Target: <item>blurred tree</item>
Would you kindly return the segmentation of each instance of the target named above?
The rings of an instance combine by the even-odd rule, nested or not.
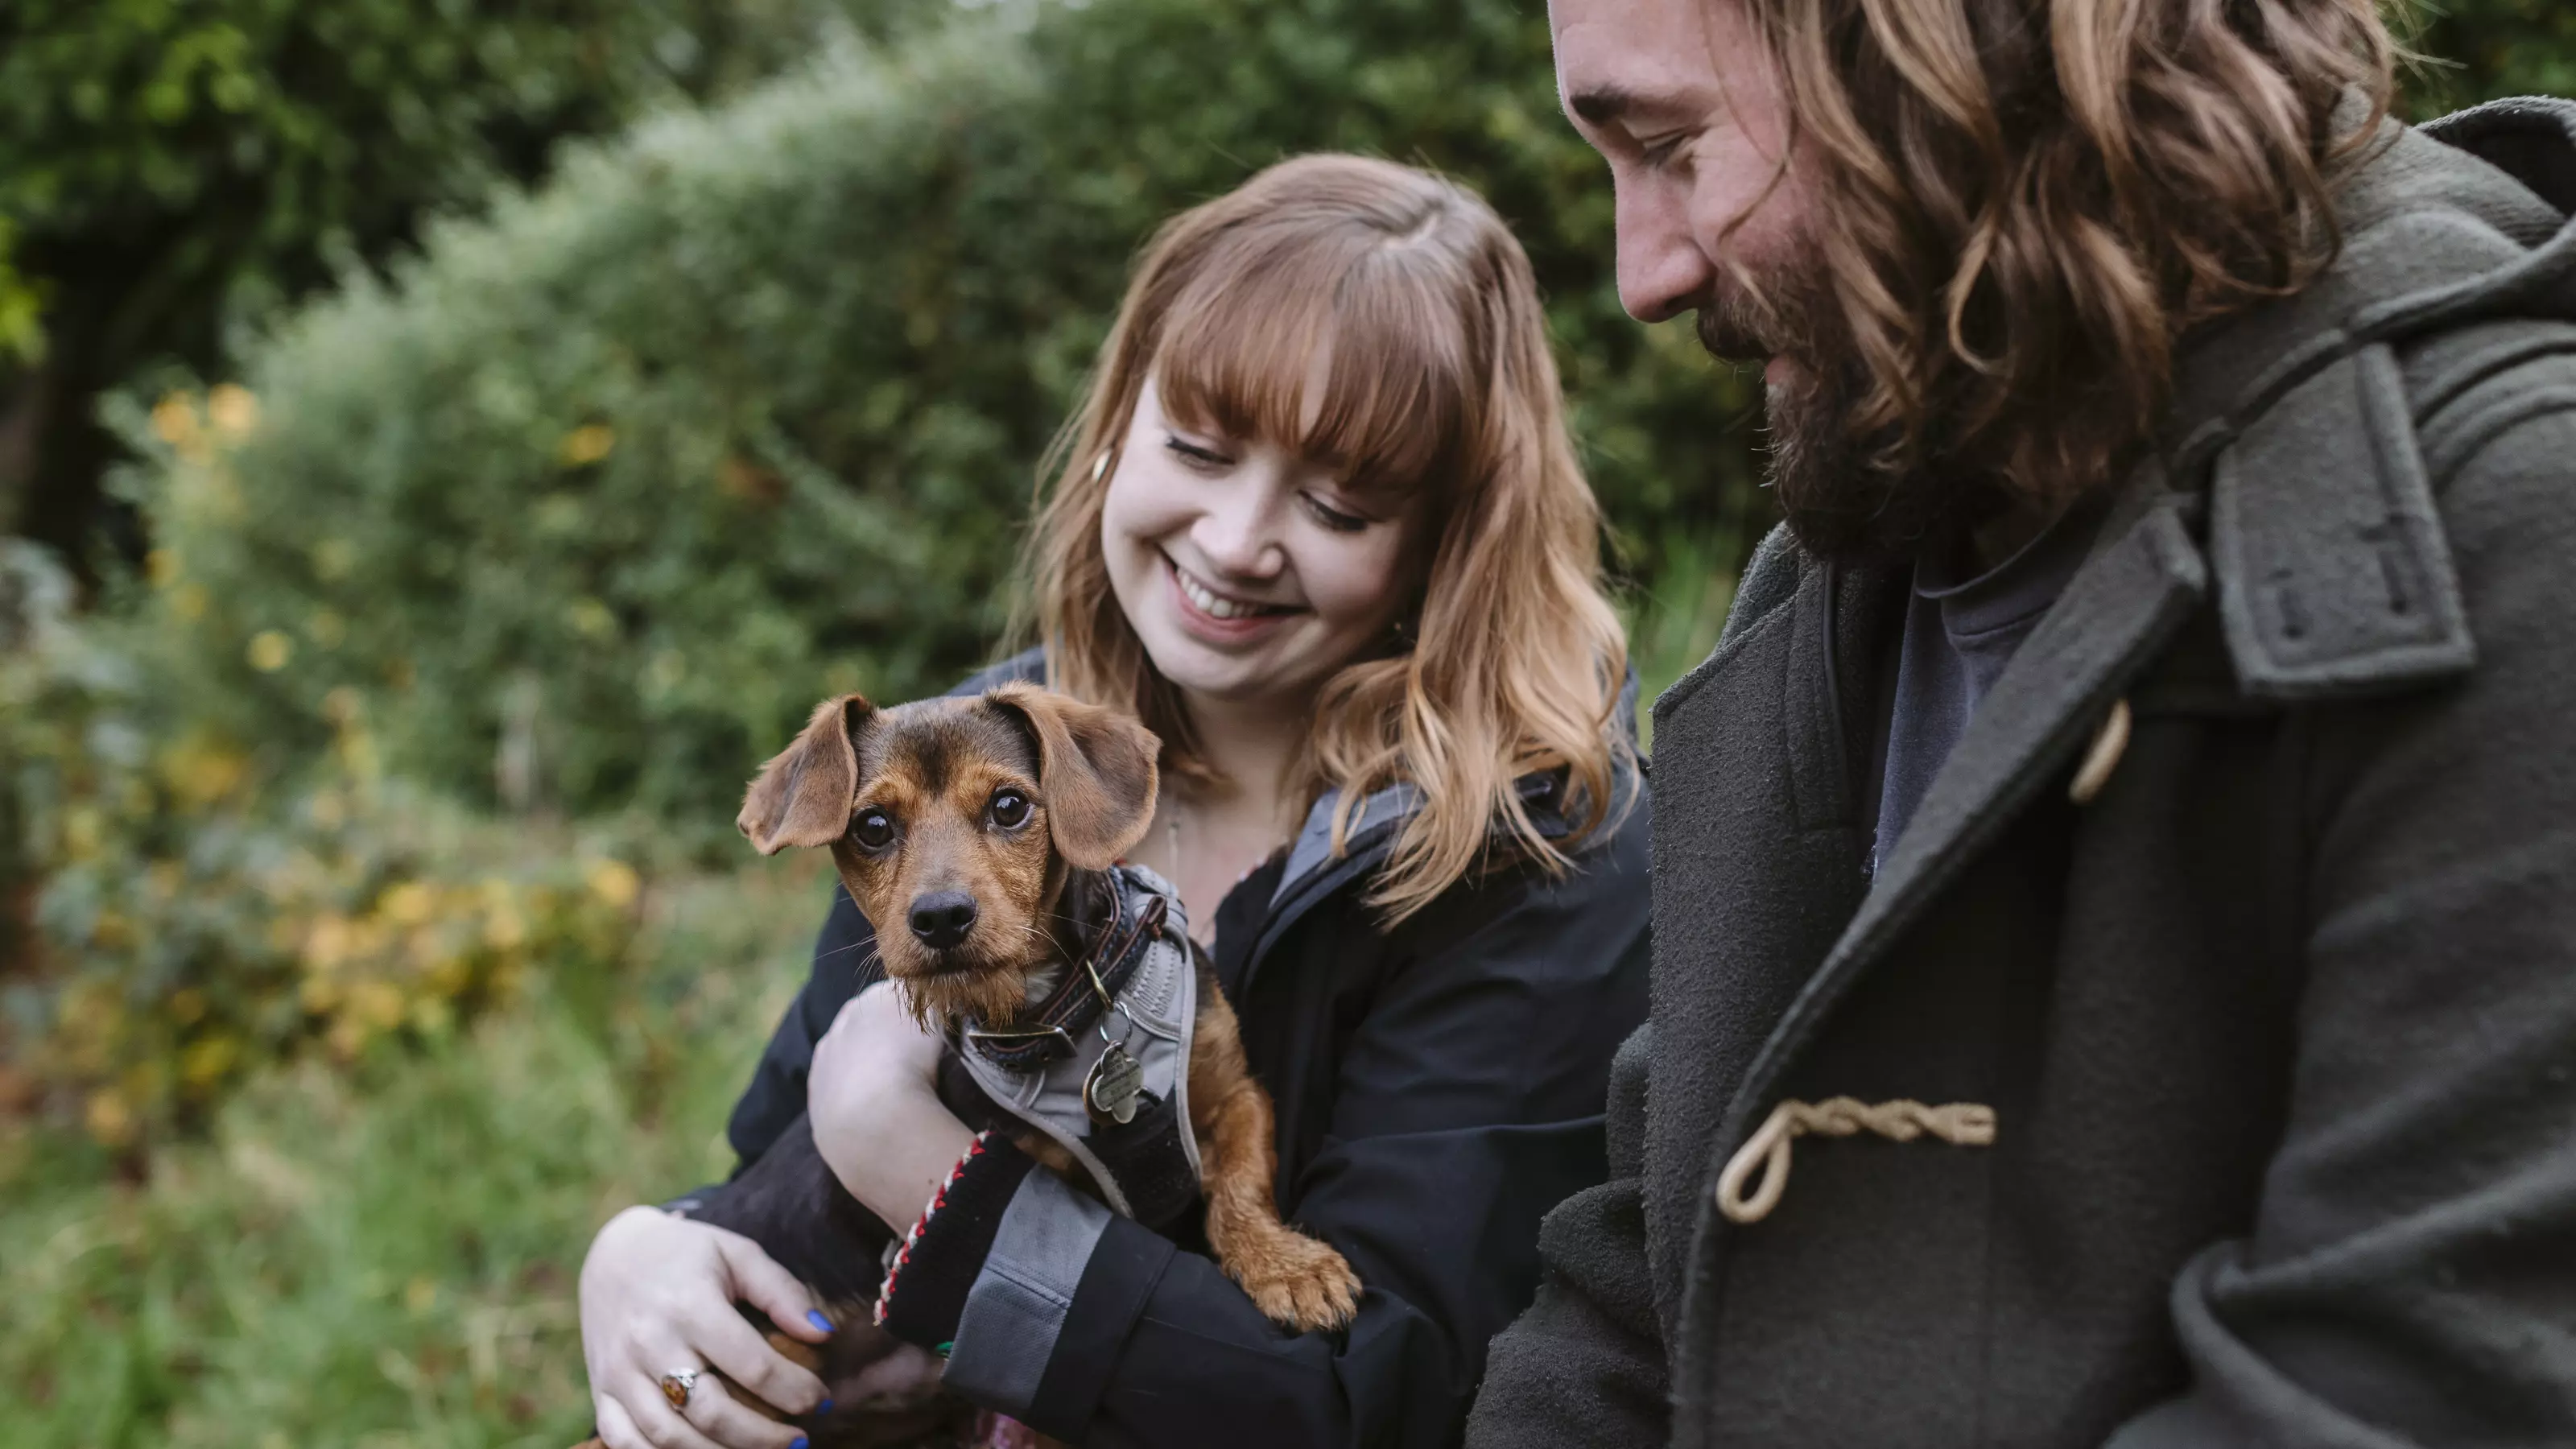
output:
[[[2576,95],[2576,4],[2560,0],[2401,0],[2398,9],[2400,24],[2421,61],[2405,78],[2411,116],[2426,118],[2492,98],[2524,94]]]
[[[558,137],[607,129],[657,101],[707,93],[806,53],[831,23],[882,31],[932,0],[14,0],[0,10],[0,528],[50,543],[86,573],[102,524],[129,554],[140,546],[130,518],[103,504],[99,478],[115,447],[91,416],[99,393],[165,361],[219,375],[228,326],[408,242],[423,212],[474,205],[497,180],[534,177]]]

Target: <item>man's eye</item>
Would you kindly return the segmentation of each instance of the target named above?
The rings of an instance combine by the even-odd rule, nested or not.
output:
[[[1312,494],[1300,494],[1302,499],[1318,522],[1328,529],[1338,532],[1357,532],[1367,527],[1371,520],[1330,506]]]
[[[1643,144],[1639,153],[1642,164],[1650,168],[1659,168],[1674,156],[1688,138],[1686,134],[1675,135]]]
[[[990,816],[995,825],[1006,829],[1018,827],[1026,822],[1030,808],[1028,799],[1016,789],[1005,788],[996,792],[989,805]]]
[[[890,818],[884,811],[871,809],[861,812],[853,821],[850,832],[854,840],[864,848],[872,850],[882,849],[892,841],[895,829]]]

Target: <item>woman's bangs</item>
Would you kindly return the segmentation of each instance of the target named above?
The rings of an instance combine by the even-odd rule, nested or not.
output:
[[[1457,314],[1434,295],[1438,282],[1391,264],[1383,247],[1344,257],[1311,245],[1299,257],[1251,259],[1209,265],[1173,304],[1163,331],[1154,378],[1166,411],[1176,422],[1236,439],[1259,439],[1330,467],[1355,492],[1405,494],[1449,471],[1461,429],[1461,400],[1467,392]],[[1329,365],[1319,380],[1310,361],[1320,355]],[[1307,389],[1321,382],[1322,397],[1310,402]]]

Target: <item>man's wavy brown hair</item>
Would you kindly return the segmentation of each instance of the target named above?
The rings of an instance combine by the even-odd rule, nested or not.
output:
[[[1597,505],[1571,444],[1535,279],[1524,251],[1490,206],[1468,188],[1422,169],[1347,154],[1286,160],[1164,224],[1144,250],[1084,401],[1041,473],[1047,486],[1029,544],[1030,624],[1047,649],[1049,682],[1081,698],[1132,709],[1162,738],[1164,775],[1216,782],[1175,688],[1157,672],[1112,592],[1100,534],[1105,499],[1145,379],[1173,417],[1232,438],[1261,438],[1332,465],[1359,490],[1405,502],[1415,604],[1401,632],[1325,680],[1314,706],[1301,783],[1310,799],[1338,788],[1337,851],[1364,796],[1385,786],[1410,785],[1420,796],[1369,896],[1391,922],[1411,914],[1490,860],[1529,859],[1562,871],[1573,847],[1627,804],[1616,779],[1630,750],[1614,718],[1626,671],[1624,634],[1602,586]],[[1571,833],[1551,841],[1533,818],[1518,781],[1558,769]]]
[[[2024,500],[2056,504],[2115,472],[2147,436],[2166,397],[2178,342],[2198,323],[2305,286],[2339,247],[2331,197],[2338,169],[2365,146],[2389,111],[2395,44],[2370,0],[1712,0],[1744,5],[1783,80],[1794,135],[1788,153],[1811,192],[1817,299],[1843,337],[1842,425],[1881,500],[1927,468],[1950,480],[1984,480]]]

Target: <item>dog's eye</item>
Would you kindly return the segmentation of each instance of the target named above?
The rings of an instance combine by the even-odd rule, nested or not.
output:
[[[1025,795],[1014,789],[1005,788],[996,792],[989,805],[991,818],[996,825],[1005,828],[1015,828],[1026,822],[1029,811],[1029,802]]]
[[[890,817],[882,810],[871,809],[860,813],[850,827],[850,834],[862,847],[873,850],[882,848],[891,842],[894,832]]]

